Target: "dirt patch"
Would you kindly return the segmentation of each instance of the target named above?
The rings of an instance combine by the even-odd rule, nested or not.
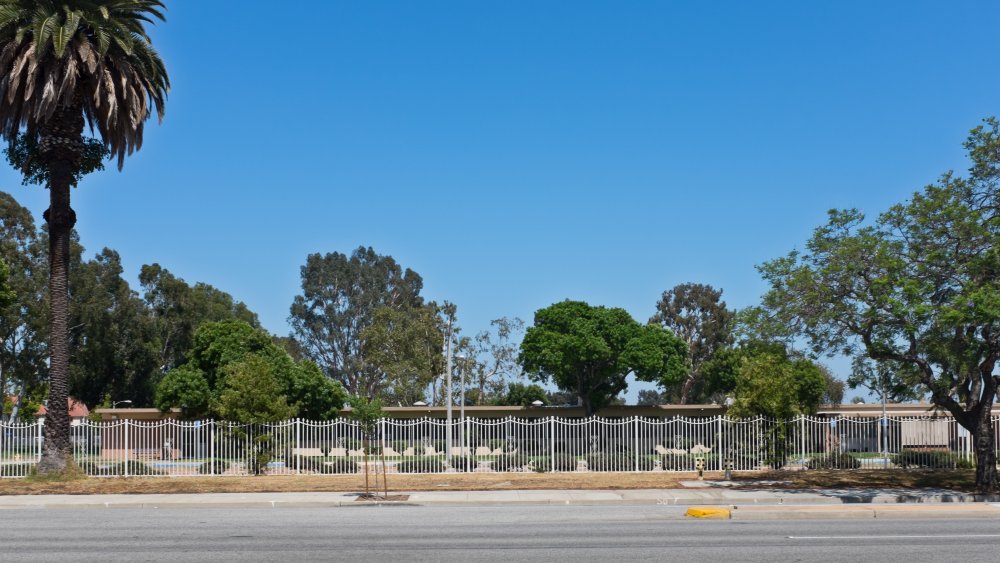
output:
[[[91,478],[60,482],[42,482],[19,479],[0,480],[0,495],[75,494],[133,494],[287,492],[355,492],[365,490],[364,474],[351,475],[317,475],[238,477],[163,477]],[[570,473],[445,473],[409,475],[388,475],[389,492],[436,490],[559,490],[574,489],[607,490],[684,488],[681,482],[696,479],[696,473],[649,472],[645,473],[601,473],[574,472]],[[832,488],[944,488],[962,491],[974,491],[974,472],[966,470],[891,470],[791,471],[744,473],[734,475],[734,488],[760,489],[764,488],[799,489]],[[706,472],[706,480],[722,479],[722,473]],[[378,489],[382,489],[380,478]]]
[[[776,471],[734,476],[737,488],[826,489],[881,488],[906,489],[939,488],[970,492],[975,491],[975,472],[971,470],[917,470],[887,469],[885,470],[819,470],[797,471]]]
[[[371,494],[362,494],[355,498],[356,502],[397,502],[406,501],[409,499],[409,495],[395,495],[391,494],[387,496]]]

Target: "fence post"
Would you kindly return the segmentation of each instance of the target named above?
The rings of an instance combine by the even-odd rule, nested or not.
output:
[[[723,457],[725,454],[723,450],[723,425],[722,423],[723,415],[716,415],[717,433],[717,440],[716,444],[717,450],[717,471],[723,471]]]
[[[550,439],[550,471],[555,473],[555,419],[554,415],[549,417]]]
[[[37,439],[35,440],[36,450],[36,463],[40,460],[41,456],[42,448],[42,444],[44,437],[43,428],[44,422],[41,418],[37,422]]]
[[[805,459],[806,455],[806,430],[805,415],[800,415],[800,452],[799,459]]]
[[[295,448],[296,455],[294,455],[295,463],[296,467],[295,468],[297,474],[301,474],[301,454],[303,446],[301,440],[301,419],[294,419],[295,429],[296,429]]]
[[[215,421],[212,420],[203,425],[209,433],[209,453],[210,475],[215,475],[215,433]]]
[[[633,417],[634,439],[634,457],[635,471],[638,472],[639,470],[639,458],[640,454],[639,449],[639,416]]]
[[[130,458],[130,442],[129,423],[129,419],[125,418],[123,421],[123,427],[124,439],[125,453],[124,474],[125,478],[129,476],[129,466],[128,462]]]

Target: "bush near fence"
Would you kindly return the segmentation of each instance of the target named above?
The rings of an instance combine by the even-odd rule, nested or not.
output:
[[[859,469],[861,466],[861,461],[857,458],[848,453],[838,452],[810,458],[806,465],[806,469]]]
[[[912,449],[903,449],[898,453],[890,457],[893,464],[901,468],[950,469],[974,469],[974,461],[948,451],[924,451]]]

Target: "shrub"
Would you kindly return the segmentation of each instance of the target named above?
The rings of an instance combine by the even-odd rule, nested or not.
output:
[[[570,454],[563,454],[557,453],[554,457],[550,456],[538,456],[532,458],[534,470],[539,473],[553,470],[562,472],[575,471],[577,468],[577,457]]]
[[[695,464],[694,457],[684,454],[667,454],[662,456],[662,466],[664,470],[671,471],[695,471]]]
[[[478,466],[478,459],[474,456],[453,456],[451,460],[451,467],[458,471],[474,471]]]
[[[133,476],[147,476],[164,475],[165,473],[154,468],[143,462],[135,460],[129,460],[115,465],[113,474],[117,476],[122,476],[126,475]]]
[[[499,472],[518,471],[522,471],[525,466],[529,464],[531,460],[526,454],[519,453],[495,457],[490,466],[493,470]]]
[[[960,455],[945,451],[921,451],[910,449],[902,449],[899,453],[891,456],[892,463],[902,468],[917,468],[940,469],[945,468],[972,469],[975,465],[969,460],[965,459]]]
[[[0,477],[19,477],[31,475],[35,469],[35,463],[31,462],[15,462],[0,465]]]
[[[848,453],[842,452],[838,452],[829,454],[813,457],[808,460],[806,464],[806,469],[859,469],[861,466],[861,461]]]
[[[216,458],[205,462],[200,465],[198,470],[199,474],[211,474],[220,475],[224,473],[229,469],[230,463],[226,460]]]
[[[342,458],[336,458],[331,461],[323,464],[320,472],[326,474],[350,474],[357,473],[359,470],[358,464],[353,460]]]
[[[397,472],[402,473],[435,473],[444,471],[444,465],[440,458],[423,458],[407,459],[401,462],[396,465]]]

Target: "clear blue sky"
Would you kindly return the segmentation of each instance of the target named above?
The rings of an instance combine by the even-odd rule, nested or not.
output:
[[[148,126],[143,150],[124,165],[87,178],[74,193],[80,236],[90,255],[106,246],[120,251],[131,284],[144,263],[157,262],[189,282],[206,281],[248,303],[271,332],[287,334],[286,318],[306,255],[371,246],[424,276],[426,297],[456,302],[465,332],[477,332],[498,316],[519,316],[530,322],[534,310],[566,298],[625,308],[645,322],[662,291],[687,280],[721,287],[730,306],[754,305],[765,288],[753,266],[800,246],[831,207],[856,207],[875,213],[904,198],[948,169],[965,170],[961,141],[983,116],[1000,113],[1000,51],[993,23],[1000,21],[997,2],[848,1],[844,2],[444,2],[316,1],[295,3],[168,0],[168,21],[151,30],[174,83],[163,126]],[[40,216],[48,201],[44,189],[19,186],[19,176],[4,166],[0,186]]]

